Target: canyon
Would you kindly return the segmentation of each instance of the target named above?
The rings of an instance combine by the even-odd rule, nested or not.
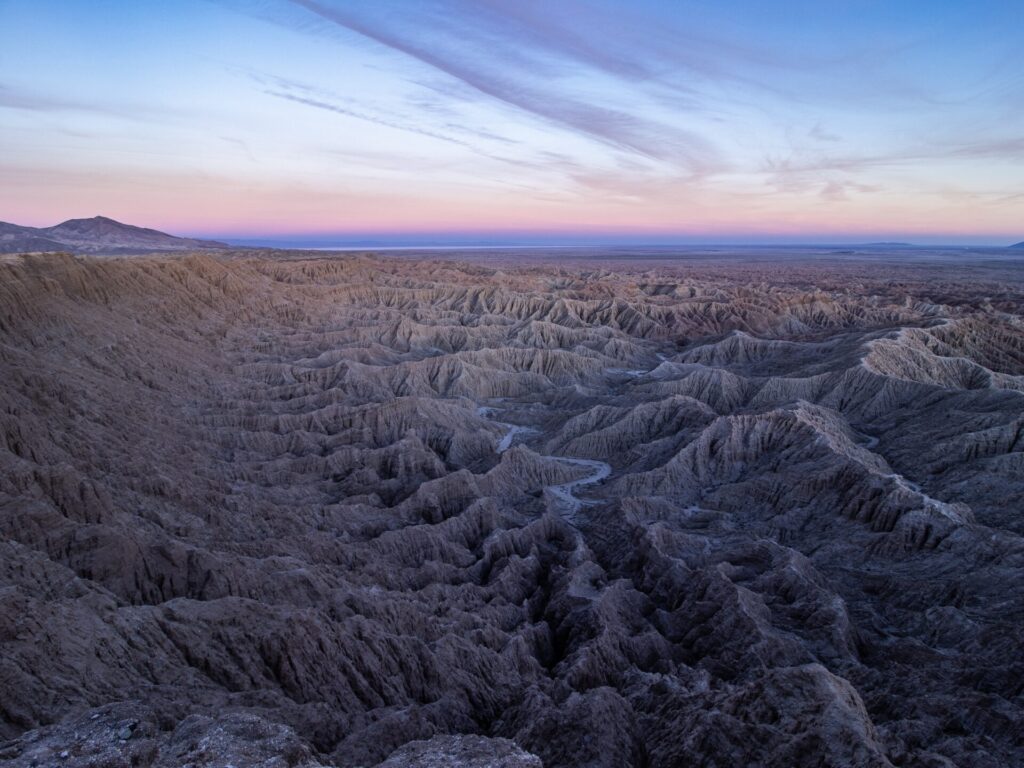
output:
[[[233,250],[219,243],[214,252],[120,258],[46,254],[0,256],[0,765],[133,766],[733,766],[982,767],[1020,765],[1024,751],[1024,261],[832,258],[559,256],[522,254],[395,256]]]

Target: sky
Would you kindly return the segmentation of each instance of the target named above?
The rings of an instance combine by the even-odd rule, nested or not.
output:
[[[895,240],[926,244],[1007,244],[1024,239],[1024,2],[934,0],[723,2],[575,0],[173,0],[0,0],[0,220],[38,227],[95,214],[188,236],[309,242],[452,243],[829,243]]]

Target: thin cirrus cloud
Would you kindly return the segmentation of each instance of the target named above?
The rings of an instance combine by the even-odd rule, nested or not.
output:
[[[795,106],[831,90],[831,99],[862,97],[872,103],[901,98],[905,108],[941,101],[935,90],[890,75],[865,84],[871,54],[884,58],[898,54],[898,50],[879,51],[879,46],[858,46],[830,56],[806,55],[643,26],[611,35],[614,20],[597,5],[567,4],[574,16],[531,2],[510,5],[496,2],[427,4],[433,13],[405,24],[358,3],[330,3],[325,0],[288,0],[296,7],[415,59],[490,98],[617,149],[667,163],[670,171],[698,176],[729,171],[736,164],[717,146],[713,136],[685,128],[687,115],[676,115],[673,124],[572,97],[558,85],[558,74],[573,68],[595,70],[610,77],[674,92],[663,103],[682,103],[692,112],[718,113],[717,120],[729,120],[731,102],[750,100],[759,92],[787,95]],[[923,152],[896,148],[885,153],[826,157],[814,162],[779,162],[765,154],[760,162],[774,185],[781,176],[836,171],[855,174],[868,168],[954,157],[1016,157],[1016,140],[997,137]],[[842,143],[840,132],[827,129],[818,119],[807,132],[808,138],[820,143]],[[827,190],[843,189],[869,194],[880,189],[875,183],[825,181]],[[739,84],[746,89],[726,96],[708,97],[708,85]],[[786,105],[767,101],[754,111],[782,110]],[[578,181],[592,176],[574,167],[568,178]],[[579,31],[581,26],[596,31],[603,37],[595,41]],[[825,69],[827,76],[814,80],[806,70]],[[822,195],[834,201],[849,199],[845,193]],[[645,61],[634,52],[644,51]]]
[[[162,119],[180,115],[180,111],[164,108],[158,108],[150,105],[137,103],[123,103],[113,99],[105,101],[85,100],[73,96],[53,95],[12,87],[0,83],[0,109],[45,113],[68,113],[91,114],[133,121],[142,121]]]
[[[997,160],[1024,161],[1024,137],[1000,137],[987,140],[957,142],[923,143],[919,145],[882,154],[842,155],[818,155],[809,159],[787,158],[767,158],[764,167],[777,179],[826,172],[859,172],[880,168],[911,167],[923,163],[933,164],[948,161]]]
[[[475,28],[453,30],[441,40],[424,41],[349,9],[344,5],[331,5],[313,0],[290,0],[294,4],[328,21],[413,58],[486,96],[541,119],[620,149],[676,164],[694,175],[705,173],[720,165],[721,159],[711,141],[690,131],[642,118],[628,112],[583,100],[556,88],[544,87],[544,76],[553,74],[554,63],[514,48],[511,54],[500,46],[485,48],[482,44],[494,39],[474,39]],[[579,44],[554,49],[565,57],[580,56]],[[621,75],[623,66],[612,67],[608,58],[602,58],[605,67]],[[593,51],[588,48],[584,61],[594,62]],[[529,76],[529,69],[535,69],[540,77]],[[544,48],[550,52],[554,47],[549,43]],[[464,41],[462,45],[451,45],[456,40]],[[488,63],[499,57],[497,64]]]
[[[466,142],[456,138],[420,128],[408,123],[404,124],[368,114],[306,95],[302,95],[282,90],[273,90],[269,89],[265,91],[268,95],[316,108],[366,121],[375,124],[410,132],[463,146],[469,146]]]
[[[533,0],[181,0],[172,6],[115,0],[8,0],[0,5],[0,141],[5,148],[0,217],[38,224],[97,212],[196,235],[236,236],[411,232],[562,233],[608,232],[688,239],[862,237],[866,233],[974,240],[1020,239],[1024,210],[1024,136],[1017,127],[1024,97],[1017,61],[1013,3],[985,0],[970,4],[899,3],[813,4],[792,0],[769,4],[740,0],[712,4],[690,0],[566,0],[556,3]]]

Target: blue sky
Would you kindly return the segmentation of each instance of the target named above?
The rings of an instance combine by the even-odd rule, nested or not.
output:
[[[182,234],[246,237],[488,241],[833,242],[896,239],[918,242],[1004,243],[1024,238],[1024,70],[1019,56],[1024,4],[915,2],[372,2],[329,0],[187,0],[165,3],[0,0],[0,219],[39,226],[97,213]]]

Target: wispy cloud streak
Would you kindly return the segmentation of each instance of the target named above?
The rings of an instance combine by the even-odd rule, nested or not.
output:
[[[504,68],[487,65],[487,56],[477,54],[470,57],[455,48],[439,44],[430,45],[353,12],[312,0],[290,0],[296,5],[326,20],[415,59],[459,81],[481,94],[542,119],[622,150],[634,152],[651,158],[675,163],[696,176],[720,167],[722,159],[710,141],[692,131],[642,118],[630,113],[579,99],[524,72],[521,66]]]
[[[317,108],[383,126],[409,132],[466,147],[470,146],[467,142],[448,136],[419,128],[409,125],[405,125],[377,117],[311,97],[267,89],[265,93],[274,97]]]

